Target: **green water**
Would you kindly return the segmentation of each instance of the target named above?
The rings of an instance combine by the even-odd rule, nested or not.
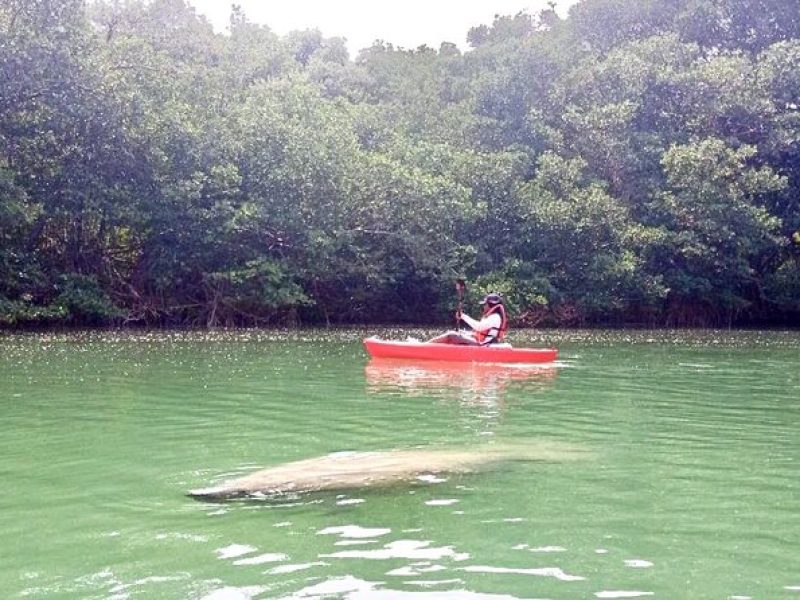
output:
[[[329,333],[295,332],[9,335],[0,337],[0,470],[0,598],[184,598],[213,600],[255,598],[498,598],[800,598],[800,333],[712,332],[515,332],[514,343],[560,347],[560,363],[545,369],[502,369],[369,363],[360,345],[361,331]],[[268,502],[201,503],[186,497],[185,492],[263,467],[339,451],[451,446],[479,448],[506,443],[558,442],[583,447],[589,455],[581,461],[511,462],[486,471],[379,489],[314,494]]]

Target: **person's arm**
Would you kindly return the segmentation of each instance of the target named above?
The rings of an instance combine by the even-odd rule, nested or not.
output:
[[[462,320],[475,331],[484,332],[494,328],[499,330],[502,324],[502,319],[500,315],[496,313],[494,313],[484,318],[479,321],[466,314],[461,315]]]

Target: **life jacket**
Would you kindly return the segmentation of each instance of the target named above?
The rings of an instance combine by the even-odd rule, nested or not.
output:
[[[501,317],[501,324],[499,328],[491,328],[485,331],[475,331],[474,334],[475,339],[481,344],[489,344],[503,341],[507,327],[507,318],[505,309],[502,304],[497,304],[490,308],[482,317],[482,319],[487,317],[494,313],[499,313]]]

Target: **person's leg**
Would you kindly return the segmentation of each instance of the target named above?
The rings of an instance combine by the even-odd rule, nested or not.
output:
[[[456,332],[449,331],[428,340],[427,339],[427,343],[453,343],[451,340],[453,336],[457,335]]]
[[[439,343],[465,345],[478,345],[478,342],[470,336],[453,331],[450,331],[428,340],[428,343]]]

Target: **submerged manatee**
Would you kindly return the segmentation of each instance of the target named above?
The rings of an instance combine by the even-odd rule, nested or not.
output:
[[[249,475],[227,481],[213,487],[191,490],[188,495],[195,498],[213,500],[252,496],[278,496],[282,494],[386,486],[401,482],[410,482],[426,474],[451,473],[468,473],[499,462],[516,460],[557,462],[577,459],[587,456],[586,451],[559,443],[541,441],[512,446],[486,445],[470,449],[419,449],[378,452],[340,452],[320,457],[297,461],[257,471]]]

